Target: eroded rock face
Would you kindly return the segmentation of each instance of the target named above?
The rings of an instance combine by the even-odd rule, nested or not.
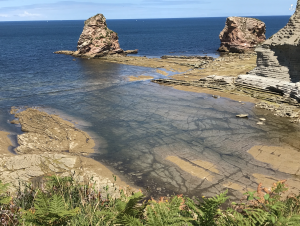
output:
[[[85,23],[82,34],[80,36],[77,47],[77,51],[58,51],[54,53],[59,54],[63,54],[70,55],[78,57],[84,57],[93,58],[102,57],[108,55],[118,54],[122,54],[125,52],[120,47],[117,33],[107,28],[106,19],[103,14],[98,14],[85,21]]]
[[[221,41],[221,45],[218,51],[223,52],[236,52],[238,53],[248,51],[253,51],[257,45],[265,41],[266,39],[265,35],[266,29],[265,23],[257,19],[252,18],[236,17],[228,17],[226,21],[225,27],[219,36]]]
[[[300,49],[300,0],[298,0],[296,10],[294,14],[290,19],[287,25],[256,49],[258,55],[257,62],[257,67],[247,75],[240,75],[237,82],[246,85],[258,87],[262,89],[274,91],[283,94],[284,96],[293,98],[299,101],[300,99],[300,57],[299,53]]]
[[[82,33],[79,39],[77,47],[78,53],[79,54],[94,56],[119,53],[124,52],[120,47],[117,33],[107,28],[106,19],[103,14],[98,14],[92,17],[85,21],[85,25]]]

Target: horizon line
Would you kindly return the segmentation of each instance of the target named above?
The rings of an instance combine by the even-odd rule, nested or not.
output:
[[[140,18],[122,19],[107,19],[106,17],[106,20],[144,20],[161,19],[188,19],[205,18],[220,18],[237,17],[248,17],[252,18],[257,17],[263,17],[280,16],[293,16],[291,15],[257,15],[255,16],[221,16],[203,17],[181,17],[159,18]],[[47,21],[84,21],[90,18],[90,17],[86,19],[68,19],[58,20],[60,19],[54,20],[56,19],[48,20],[45,19],[41,20],[13,20],[9,21],[4,20],[0,20],[0,22],[30,22]]]

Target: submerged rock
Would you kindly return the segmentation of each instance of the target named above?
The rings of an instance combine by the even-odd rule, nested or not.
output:
[[[235,52],[239,53],[247,51],[254,51],[255,47],[259,44],[265,41],[266,39],[265,35],[266,29],[265,23],[259,20],[254,18],[236,17],[228,17],[226,21],[225,27],[219,36],[221,41],[221,45],[218,51],[223,52]]]
[[[237,81],[237,83],[279,93],[287,98],[293,98],[299,102],[300,98],[300,57],[299,53],[300,49],[300,0],[298,0],[296,10],[294,14],[290,19],[287,25],[271,37],[259,47],[256,50],[258,55],[257,62],[257,67],[246,75],[240,75]]]

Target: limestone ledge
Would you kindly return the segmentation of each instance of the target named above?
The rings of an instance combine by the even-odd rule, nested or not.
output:
[[[27,154],[0,158],[0,177],[2,182],[12,184],[11,191],[16,189],[19,185],[19,182],[22,185],[27,182],[31,182],[34,184],[40,183],[45,175],[73,176],[80,183],[89,181],[92,177],[96,188],[106,193],[110,193],[116,197],[120,194],[115,189],[113,178],[108,178],[102,175],[101,176],[101,171],[106,171],[105,167],[101,166],[95,162],[88,164],[86,163],[95,160],[79,156],[74,156],[59,154],[43,153],[45,154]],[[98,165],[98,169],[89,168],[92,164]],[[109,186],[108,191],[105,191],[104,187]]]
[[[266,78],[249,75],[243,75],[238,77],[220,76],[212,75],[201,79],[192,81],[172,79],[154,79],[152,82],[165,85],[169,85],[175,87],[194,87],[193,92],[199,91],[200,92],[205,92],[206,87],[207,88],[219,94],[213,94],[213,97],[218,98],[222,96],[237,100],[244,96],[246,96],[254,98],[257,108],[261,108],[271,110],[276,116],[293,118],[290,122],[296,123],[300,122],[300,110],[296,107],[300,107],[296,94],[299,95],[299,88],[298,83],[281,82],[281,86],[278,85],[278,81]],[[294,95],[279,95],[288,92]],[[253,79],[256,82],[257,86],[253,86]],[[263,100],[264,101],[258,104],[259,100]],[[245,82],[249,80],[249,83]]]
[[[283,79],[274,78],[259,76],[248,74],[250,75],[241,75],[237,78],[236,83],[242,85],[246,85],[260,88],[260,89],[268,91],[272,91],[281,94],[286,97],[290,97],[294,99],[298,102],[299,102],[300,98],[300,84],[299,82],[295,83],[290,82]]]
[[[10,190],[14,192],[19,186],[29,182],[38,187],[47,175],[68,176],[73,176],[75,180],[79,183],[92,181],[96,189],[99,189],[105,198],[107,193],[114,197],[118,197],[120,194],[119,190],[122,186],[125,192],[132,189],[116,175],[116,183],[112,172],[105,166],[91,158],[84,157],[83,155],[94,152],[93,148],[95,144],[92,138],[86,133],[78,129],[70,122],[66,121],[55,115],[50,115],[39,110],[30,108],[26,109],[18,109],[13,107],[10,112],[20,120],[16,121],[21,124],[21,127],[24,133],[18,136],[18,141],[19,145],[15,150],[18,154],[18,156],[8,151],[8,147],[13,145],[8,137],[9,133],[0,131],[0,181],[11,184]],[[131,190],[136,192],[136,189]]]

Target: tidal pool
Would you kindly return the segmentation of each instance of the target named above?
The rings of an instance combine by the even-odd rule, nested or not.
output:
[[[0,130],[11,132],[14,136],[21,132],[19,128],[8,123],[13,118],[9,114],[10,106],[37,106],[48,112],[58,114],[63,118],[77,123],[77,126],[90,134],[96,142],[96,152],[91,157],[109,166],[123,178],[143,188],[147,194],[156,196],[178,194],[205,196],[211,196],[228,189],[233,199],[250,189],[255,189],[261,181],[268,185],[280,179],[289,179],[292,189],[300,189],[300,179],[298,179],[298,164],[300,157],[298,150],[299,126],[290,123],[288,119],[276,117],[266,110],[256,109],[253,103],[242,103],[224,98],[215,99],[208,94],[185,92],[146,81],[128,82],[126,76],[148,75],[157,78],[162,76],[153,69],[107,63],[97,60],[78,59],[74,62],[70,56],[57,56],[69,62],[68,70],[56,70],[45,73],[27,74],[19,77],[7,75],[5,84],[0,83]],[[236,118],[236,114],[249,113],[249,119]],[[256,125],[261,116],[267,119],[265,125]]]

